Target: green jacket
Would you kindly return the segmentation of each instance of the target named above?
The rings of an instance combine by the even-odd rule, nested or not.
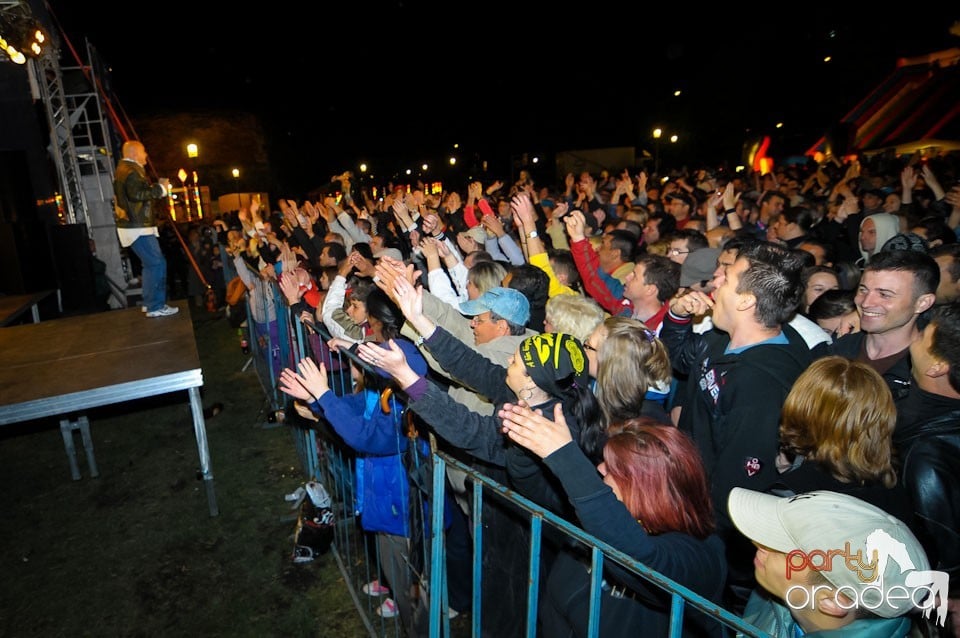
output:
[[[123,159],[118,163],[114,181],[115,205],[115,218],[117,227],[124,228],[144,228],[156,226],[152,201],[164,196],[164,188],[158,184],[151,185],[142,166],[131,160]]]

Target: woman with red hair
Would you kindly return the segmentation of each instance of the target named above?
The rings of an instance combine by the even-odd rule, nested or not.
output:
[[[723,542],[714,534],[713,510],[702,461],[694,443],[683,432],[645,417],[630,419],[609,429],[601,463],[595,468],[572,440],[560,407],[556,407],[553,421],[523,405],[506,404],[499,413],[505,434],[540,457],[562,484],[584,531],[711,601],[720,602],[727,574]],[[600,637],[668,634],[670,598],[665,592],[608,560],[605,565],[601,596]],[[586,636],[590,601],[589,554],[575,548],[558,556],[548,575],[541,601],[539,634],[550,636]],[[684,620],[684,636],[721,636],[725,633],[720,624],[688,606]]]

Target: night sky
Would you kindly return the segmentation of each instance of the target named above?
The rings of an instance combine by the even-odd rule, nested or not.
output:
[[[671,3],[658,12],[634,3],[587,2],[572,10],[560,3],[449,3],[438,5],[416,2],[263,3],[187,2],[142,3],[129,18],[126,33],[115,27],[121,15],[104,16],[93,2],[50,0],[53,13],[76,48],[87,38],[111,66],[113,87],[129,117],[187,109],[226,108],[256,112],[291,170],[336,171],[371,158],[440,156],[458,142],[464,148],[507,154],[619,146],[651,147],[650,132],[655,125],[680,135],[677,153],[705,163],[737,158],[747,137],[774,132],[782,153],[800,154],[893,70],[895,59],[960,46],[950,29],[960,12],[927,5],[883,13],[873,8],[852,16],[826,15],[825,4],[764,3],[760,9],[735,15]]]

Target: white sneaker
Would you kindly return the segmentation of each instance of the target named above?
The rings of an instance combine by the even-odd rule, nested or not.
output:
[[[378,579],[374,580],[361,586],[361,591],[368,596],[376,597],[390,594],[390,589],[382,585]]]
[[[146,313],[146,317],[161,317],[174,315],[179,312],[179,308],[166,305],[155,311],[150,311]]]
[[[397,616],[399,612],[396,603],[391,598],[387,598],[376,610],[377,615],[383,618],[393,618]]]

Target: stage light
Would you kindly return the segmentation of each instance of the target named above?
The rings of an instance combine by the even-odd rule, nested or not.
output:
[[[29,8],[24,4],[15,4],[6,6],[0,5],[0,47],[12,61],[18,64],[24,64],[27,56],[32,57],[38,57],[42,55],[48,38],[38,21],[29,12]]]

